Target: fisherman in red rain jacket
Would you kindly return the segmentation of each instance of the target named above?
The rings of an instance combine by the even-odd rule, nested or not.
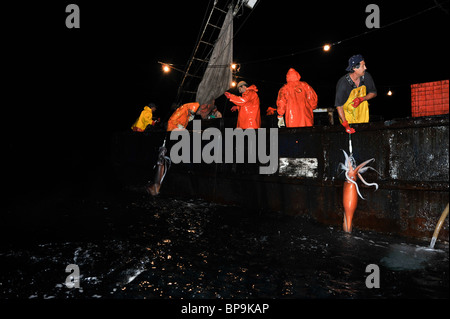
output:
[[[237,96],[228,92],[223,93],[231,102],[235,104],[231,109],[232,112],[238,110],[237,128],[246,129],[251,128],[255,129],[260,128],[261,124],[260,109],[260,103],[259,98],[256,92],[258,91],[255,85],[248,86],[246,82],[242,81],[238,83],[238,89],[242,96]]]
[[[317,107],[318,99],[317,95],[313,88],[303,81],[300,81],[301,76],[295,69],[291,68],[287,71],[286,79],[287,83],[279,90],[277,101],[278,126],[295,127],[314,126],[314,119],[313,110]],[[283,114],[285,118],[285,122],[283,119]]]

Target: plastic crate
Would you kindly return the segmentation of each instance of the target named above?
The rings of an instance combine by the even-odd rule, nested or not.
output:
[[[449,114],[449,80],[442,80],[444,81],[439,81],[415,84],[411,84],[411,92],[412,114],[413,117],[427,116],[443,114]]]

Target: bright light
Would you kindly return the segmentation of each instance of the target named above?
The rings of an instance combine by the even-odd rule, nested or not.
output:
[[[233,73],[234,72],[239,72],[240,68],[240,65],[235,63],[231,63],[230,66],[230,67]]]
[[[168,73],[170,71],[170,67],[166,64],[165,63],[162,67],[162,68],[165,73]]]
[[[245,6],[246,6],[251,9],[253,9],[257,1],[258,0],[248,0],[244,1]]]
[[[325,44],[323,48],[324,51],[329,51],[331,47],[331,45],[327,44]]]
[[[387,93],[388,96],[392,96],[393,94],[393,93],[390,89]]]
[[[231,82],[231,87],[234,87],[232,88],[236,87],[237,83],[234,81]]]

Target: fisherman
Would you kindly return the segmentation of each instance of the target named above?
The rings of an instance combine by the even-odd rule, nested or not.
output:
[[[168,122],[167,131],[171,131],[179,129],[185,129],[189,122],[193,120],[197,111],[199,107],[199,102],[193,102],[191,103],[187,103],[177,108],[170,118]]]
[[[157,109],[156,105],[153,103],[149,103],[148,105],[144,107],[139,117],[132,126],[131,128],[133,131],[140,132],[144,132],[148,126],[149,125],[154,125],[157,123],[157,119],[153,119],[153,113],[155,113]]]
[[[346,69],[348,73],[340,78],[337,84],[336,89],[335,105],[341,122],[345,128],[347,133],[351,134],[355,132],[355,130],[349,126],[349,123],[365,123],[369,122],[369,105],[367,101],[377,96],[377,91],[371,75],[366,70],[367,68],[363,57],[359,54],[351,57],[348,62],[349,63]]]
[[[303,81],[300,81],[301,76],[295,69],[291,68],[287,71],[286,79],[287,83],[279,90],[277,101],[278,127],[284,126],[289,127],[305,127],[314,125],[314,119],[313,110],[317,107],[318,99],[317,95],[313,88]]]
[[[222,118],[222,114],[218,111],[216,106],[215,104],[215,100],[213,100],[212,103],[209,103],[200,105],[199,110],[198,108],[197,114],[199,114],[203,120],[218,118]]]
[[[259,98],[257,94],[258,90],[255,85],[248,86],[248,84],[244,81],[240,81],[237,86],[238,89],[242,96],[239,96],[226,92],[224,94],[230,101],[236,105],[231,108],[231,111],[235,111],[238,110],[237,128],[246,129],[250,128],[254,129],[258,129],[261,125],[260,108],[260,103]]]

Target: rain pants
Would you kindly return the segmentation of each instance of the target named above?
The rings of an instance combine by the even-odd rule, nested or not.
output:
[[[260,109],[260,103],[259,98],[257,94],[258,90],[255,85],[250,85],[246,90],[242,95],[243,96],[238,96],[231,94],[229,98],[231,102],[238,106],[239,113],[237,123],[237,128],[246,129],[251,128],[255,129],[260,128],[261,124]]]
[[[294,69],[292,68],[287,71],[286,79],[287,83],[279,90],[277,101],[277,110],[278,116],[285,116],[285,123],[286,127],[295,127],[314,126],[314,119],[313,110],[317,107],[318,99],[316,92],[306,82],[300,81],[301,75]]]
[[[368,101],[364,101],[360,103],[358,107],[356,108],[352,106],[354,99],[358,97],[362,97],[366,96],[366,86],[360,86],[360,87],[353,89],[350,94],[346,102],[343,106],[345,117],[349,124],[356,123],[369,123],[369,107]],[[343,121],[340,119],[341,123]]]
[[[153,124],[153,122],[152,117],[153,117],[151,108],[147,106],[145,106],[141,113],[139,117],[132,126],[131,129],[134,131],[143,132],[146,128],[149,125]]]
[[[191,103],[187,103],[181,106],[175,110],[175,111],[169,119],[167,129],[167,131],[171,131],[179,128],[178,125],[182,125],[185,129],[187,125],[188,125],[190,116],[191,116],[191,112],[193,113],[197,112],[197,111],[199,107],[199,103],[197,102],[193,102]]]

